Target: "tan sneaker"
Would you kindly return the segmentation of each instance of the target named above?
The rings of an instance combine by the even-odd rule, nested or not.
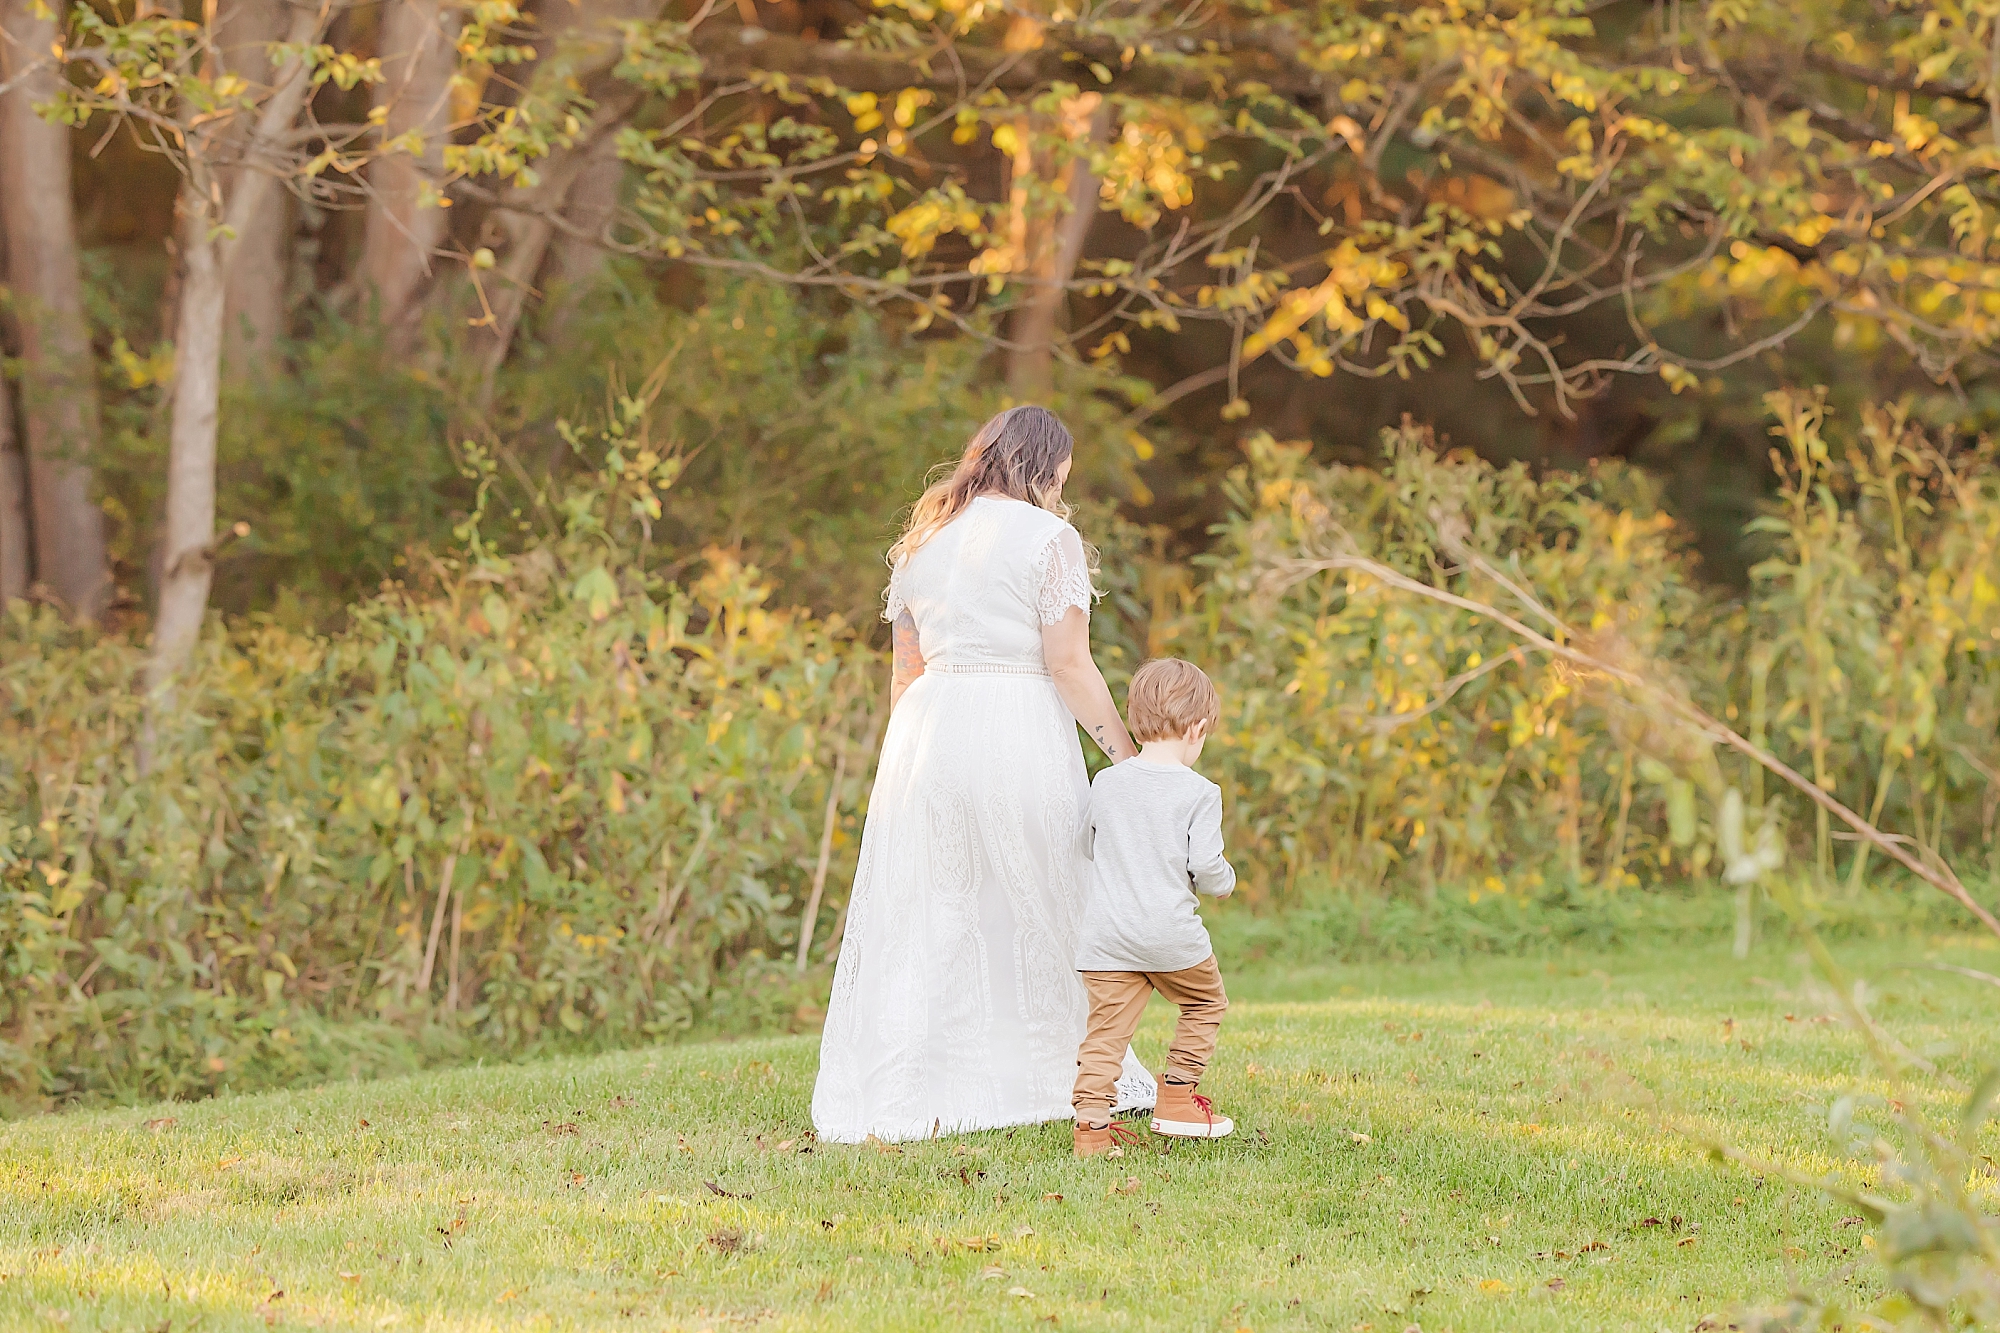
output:
[[[1073,1151],[1076,1158],[1087,1158],[1105,1154],[1114,1148],[1135,1147],[1143,1143],[1142,1137],[1127,1124],[1115,1122],[1102,1126],[1092,1126],[1079,1121],[1073,1128]]]
[[[1196,1085],[1175,1083],[1162,1080],[1151,1126],[1155,1133],[1170,1137],[1212,1139],[1225,1137],[1234,1130],[1233,1120],[1216,1113],[1210,1099],[1196,1092]]]

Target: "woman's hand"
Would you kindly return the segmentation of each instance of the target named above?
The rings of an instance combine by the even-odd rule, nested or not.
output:
[[[905,610],[892,625],[892,677],[890,693],[890,705],[891,713],[909,686],[924,673],[925,666],[920,644],[920,636],[911,613]]]
[[[1108,758],[1117,763],[1132,757],[1137,753],[1109,690],[1090,653],[1087,612],[1072,605],[1061,622],[1042,628],[1045,659],[1060,697]]]

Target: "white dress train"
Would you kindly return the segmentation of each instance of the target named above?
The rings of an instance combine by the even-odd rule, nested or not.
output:
[[[886,730],[825,1025],[812,1114],[817,1136],[831,1142],[894,1141],[1071,1118],[1070,1098],[1088,1005],[1073,959],[1088,877],[1086,772],[1073,718],[1055,690],[1043,656],[1041,633],[1074,606],[1089,610],[1093,595],[1081,539],[1063,519],[1026,502],[980,497],[891,574],[887,618],[913,614],[926,670],[905,692]],[[1149,1108],[1157,1096],[1153,1080],[1128,1049],[1117,1110]]]

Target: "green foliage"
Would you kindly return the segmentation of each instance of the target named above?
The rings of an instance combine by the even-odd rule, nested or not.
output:
[[[1330,570],[1328,554],[1352,548],[1421,581],[1520,616],[1612,663],[1636,666],[1744,731],[1853,807],[1906,829],[1925,851],[1968,865],[1992,865],[2000,762],[2000,484],[1987,449],[1932,444],[1898,412],[1870,410],[1843,449],[1828,446],[1817,409],[1784,397],[1772,404],[1792,451],[1781,460],[1781,504],[1762,522],[1775,546],[1742,599],[1697,583],[1678,530],[1641,475],[1606,465],[1583,477],[1496,468],[1465,455],[1438,456],[1419,430],[1392,434],[1382,470],[1308,464],[1303,449],[1261,440],[1231,483],[1238,510],[1185,609],[1145,628],[1154,646],[1208,664],[1224,691],[1225,721],[1211,753],[1232,800],[1231,848],[1250,863],[1252,892],[1291,902],[1333,890],[1365,899],[1384,887],[1431,897],[1442,884],[1478,893],[1534,893],[1544,884],[1630,885],[1693,878],[1744,860],[1748,836],[1725,816],[1738,789],[1757,828],[1778,820],[1784,803],[1759,770],[1597,674],[1528,653],[1489,615],[1414,597],[1363,572]],[[1836,868],[1833,832],[1822,815],[1809,848],[1823,889],[1842,871],[1857,892],[1868,871],[1865,851]],[[1493,576],[1463,567],[1440,543],[1441,524],[1464,522],[1466,546],[1493,561]],[[1137,608],[1144,574],[1123,576],[1119,606]]]
[[[873,657],[843,623],[765,607],[770,585],[720,550],[682,587],[645,573],[646,527],[678,465],[643,435],[643,403],[627,402],[592,451],[602,468],[564,498],[560,532],[516,556],[500,555],[469,523],[464,556],[429,560],[418,578],[357,607],[342,633],[320,638],[266,626],[212,637],[183,687],[185,704],[150,737],[131,689],[140,647],[121,638],[66,644],[49,615],[13,614],[0,679],[0,856],[0,1058],[14,1099],[193,1094],[374,1066],[428,1044],[508,1052],[656,1037],[744,1003],[786,1012],[797,1001],[785,984],[761,984],[767,953],[794,945],[837,750],[865,744],[881,694]],[[840,857],[851,855],[861,763],[852,764],[833,841]],[[473,470],[485,496],[493,465],[475,451]]]
[[[1231,483],[1238,504],[1198,598],[1160,634],[1165,648],[1213,665],[1226,708],[1215,756],[1233,797],[1232,850],[1251,863],[1253,891],[1288,901],[1334,889],[1366,898],[1393,880],[1433,895],[1440,884],[1471,885],[1474,893],[1530,892],[1553,880],[1622,886],[1666,871],[1667,829],[1645,816],[1664,804],[1678,776],[1651,783],[1641,761],[1673,758],[1678,737],[1654,734],[1646,718],[1586,688],[1573,669],[1520,654],[1508,630],[1464,611],[1417,599],[1363,575],[1324,574],[1311,557],[1329,541],[1351,537],[1382,562],[1428,581],[1452,564],[1437,542],[1437,513],[1468,514],[1476,547],[1506,553],[1511,573],[1566,619],[1650,654],[1679,658],[1702,607],[1670,518],[1658,511],[1641,476],[1610,467],[1589,476],[1536,478],[1520,465],[1500,470],[1463,455],[1438,457],[1421,431],[1394,437],[1385,469],[1311,466],[1302,449],[1261,441]]]
[[[744,282],[714,284],[703,304],[685,313],[646,298],[586,316],[573,336],[581,345],[534,355],[511,371],[506,395],[525,435],[537,420],[596,408],[577,388],[579,369],[594,372],[585,384],[609,384],[655,378],[665,386],[649,414],[656,437],[686,461],[683,481],[666,496],[657,540],[671,574],[710,545],[752,554],[776,585],[780,601],[865,624],[876,618],[886,573],[881,557],[931,470],[956,454],[986,418],[1009,402],[988,380],[977,347],[962,341],[898,336],[889,321],[867,310],[808,300],[782,289]],[[1123,497],[1129,485],[1129,448],[1109,441],[1118,404],[1106,398],[1131,384],[1101,373],[1073,376],[1053,401],[1083,442],[1077,487],[1102,495]]]
[[[1363,965],[1383,960],[1420,961],[1470,960],[1482,957],[1544,957],[1660,947],[1665,940],[1703,949],[1728,940],[1735,926],[1733,904],[1707,884],[1663,884],[1641,893],[1557,879],[1533,888],[1517,884],[1498,894],[1472,889],[1441,891],[1428,903],[1416,895],[1320,893],[1275,912],[1234,909],[1210,915],[1209,928],[1222,958],[1299,968],[1321,967],[1333,962]],[[1819,936],[1842,943],[1944,936],[1979,931],[1979,922],[1949,899],[1937,894],[1818,894],[1803,892]],[[1757,923],[1777,938],[1786,937],[1786,917],[1766,904]]]
[[[677,579],[700,566],[709,547],[728,548],[763,569],[777,604],[840,615],[857,627],[873,620],[885,575],[881,555],[929,470],[954,454],[1005,397],[987,381],[978,347],[962,341],[904,338],[881,315],[759,284],[712,282],[689,309],[675,304],[634,264],[624,264],[567,318],[561,338],[531,343],[500,374],[488,407],[480,408],[480,370],[442,323],[422,356],[396,357],[373,326],[334,321],[288,348],[292,373],[228,384],[220,443],[217,511],[224,526],[244,520],[252,531],[220,552],[215,602],[228,613],[269,613],[288,627],[333,626],[385,579],[401,578],[416,551],[450,545],[452,524],[471,504],[463,441],[474,440],[498,462],[495,538],[514,548],[551,535],[560,492],[595,465],[567,446],[556,422],[598,418],[628,389],[658,377],[649,427],[662,448],[683,458],[684,480],[667,494],[646,559],[650,570]],[[124,371],[106,385],[115,431],[101,463],[115,518],[156,513],[163,500],[163,419],[156,380]],[[1133,453],[1112,425],[1133,383],[1104,372],[1077,373],[1053,400],[1083,440],[1077,487],[1113,500],[1131,493]],[[114,538],[127,565],[144,565],[149,534],[128,521]],[[108,337],[139,318],[108,306],[99,316]]]
[[[7,620],[0,714],[4,1075],[17,1100],[192,1093],[461,1055],[631,1041],[705,1025],[787,1024],[809,992],[769,959],[791,955],[819,854],[830,776],[848,755],[826,872],[828,922],[838,915],[880,721],[882,662],[870,643],[890,501],[823,457],[919,473],[921,422],[967,412],[962,363],[890,357],[866,321],[839,328],[814,365],[759,355],[809,321],[795,305],[752,289],[683,317],[643,383],[609,390],[607,425],[591,438],[565,426],[532,489],[504,431],[460,445],[456,492],[473,511],[443,555],[412,548],[403,575],[320,635],[259,619],[210,636],[178,710],[145,736],[131,640],[78,637],[25,610]],[[1590,672],[1527,653],[1495,621],[1326,564],[1344,542],[1413,577],[1526,614],[1529,594],[1597,655],[1656,674],[1932,852],[1969,866],[1990,857],[2000,497],[1985,450],[1931,447],[1892,414],[1870,415],[1848,449],[1829,446],[1820,417],[1777,404],[1794,458],[1756,585],[1742,598],[1702,586],[1644,477],[1619,468],[1543,477],[1435,452],[1419,431],[1395,436],[1383,469],[1313,466],[1301,449],[1260,440],[1230,483],[1238,512],[1196,570],[1168,558],[1163,538],[1092,504],[1078,518],[1103,555],[1098,651],[1115,685],[1145,656],[1170,651],[1204,664],[1221,684],[1226,717],[1206,765],[1227,790],[1230,842],[1251,906],[1290,908],[1287,948],[1317,957],[1501,952],[1711,928],[1720,909],[1706,878],[1737,864],[1803,860],[1815,909],[1870,930],[1869,866],[1845,844],[1782,820],[1784,801],[1747,765]],[[1087,467],[1115,479],[1120,457],[1098,405],[1078,412]],[[1499,574],[1465,568],[1439,537],[1453,514]],[[806,588],[851,612],[783,610]],[[677,396],[697,365],[714,369],[712,394]],[[1675,886],[1694,896],[1631,902],[1634,889]],[[788,574],[781,596],[758,566],[766,550]]]

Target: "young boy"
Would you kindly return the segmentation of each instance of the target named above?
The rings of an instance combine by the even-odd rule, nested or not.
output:
[[[1184,660],[1162,659],[1143,664],[1130,683],[1127,712],[1140,755],[1101,772],[1093,782],[1090,806],[1094,869],[1077,959],[1090,1001],[1088,1032],[1080,1049],[1074,1094],[1074,1154],[1086,1158],[1109,1151],[1115,1139],[1137,1140],[1122,1124],[1114,1132],[1109,1115],[1125,1050],[1154,991],[1181,1008],[1152,1123],[1154,1132],[1175,1137],[1218,1138],[1231,1133],[1234,1124],[1195,1091],[1211,1057],[1227,999],[1207,933],[1196,911],[1197,895],[1228,896],[1236,879],[1222,847],[1220,788],[1191,769],[1220,713],[1217,691],[1202,671]]]

